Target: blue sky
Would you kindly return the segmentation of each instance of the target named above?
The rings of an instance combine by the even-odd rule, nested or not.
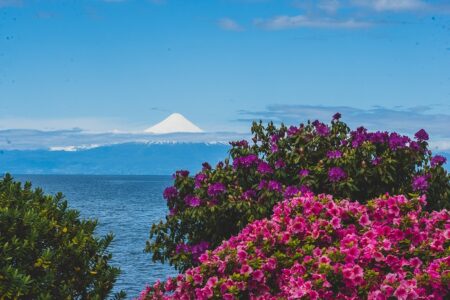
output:
[[[417,130],[417,126],[432,127],[431,133],[444,139],[450,139],[450,32],[450,1],[392,0],[325,0],[321,1],[273,0],[154,0],[64,1],[0,0],[0,129],[11,128],[60,129],[77,127],[92,131],[125,130],[141,130],[159,121],[172,112],[179,112],[207,131],[248,131],[250,120],[259,118],[293,122],[307,117],[327,119],[335,109],[344,111],[344,119],[356,124],[364,123],[385,129]]]

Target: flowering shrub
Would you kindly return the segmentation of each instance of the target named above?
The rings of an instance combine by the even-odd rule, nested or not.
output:
[[[158,282],[141,293],[140,299],[334,299],[389,299],[393,297],[400,299],[447,299],[450,295],[450,214],[447,210],[428,212],[421,211],[426,202],[425,195],[408,200],[405,196],[384,196],[364,204],[345,200],[336,202],[331,196],[322,194],[316,197],[309,192],[301,196],[286,200],[275,206],[271,219],[258,220],[245,227],[241,233],[222,243],[217,249],[203,253],[199,259],[202,264],[162,283]]]
[[[187,171],[178,171],[174,176],[174,185],[164,192],[170,212],[165,221],[153,225],[146,250],[152,252],[154,261],[168,262],[182,271],[196,264],[202,249],[212,249],[231,236],[236,234],[250,222],[270,216],[273,206],[285,197],[290,197],[300,191],[331,194],[335,197],[356,200],[363,203],[387,192],[391,194],[426,194],[428,201],[427,210],[450,208],[450,177],[443,167],[446,158],[439,156],[432,156],[427,144],[428,134],[423,130],[418,131],[413,139],[393,132],[368,132],[363,126],[353,131],[342,121],[337,113],[329,125],[316,121],[287,128],[283,125],[277,129],[271,122],[266,128],[260,123],[254,123],[252,129],[253,136],[252,143],[241,141],[231,143],[230,157],[213,168],[205,162],[201,172],[191,177]]]

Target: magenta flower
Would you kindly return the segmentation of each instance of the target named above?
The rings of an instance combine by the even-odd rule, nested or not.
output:
[[[351,134],[352,139],[351,142],[353,148],[357,148],[363,144],[367,139],[368,137],[367,129],[363,127],[358,127],[356,131],[352,131]]]
[[[284,196],[285,198],[289,198],[295,196],[300,192],[298,188],[294,186],[289,186],[285,189]]]
[[[190,252],[190,247],[184,243],[181,243],[176,246],[176,253],[186,253]]]
[[[258,185],[258,189],[261,190],[265,189],[266,188],[268,184],[267,180],[262,179],[259,183]]]
[[[429,186],[428,181],[428,176],[426,175],[421,175],[413,178],[412,185],[414,191],[422,191],[422,192],[427,190]]]
[[[337,182],[342,180],[346,178],[346,174],[342,168],[338,167],[331,167],[328,173],[328,177],[331,182]]]
[[[164,190],[163,195],[164,199],[169,200],[170,200],[177,197],[178,196],[178,192],[176,188],[177,187],[172,186],[170,187],[168,187]]]
[[[214,197],[220,195],[226,191],[225,185],[219,182],[217,182],[212,184],[208,187],[208,191],[207,192],[210,197]]]
[[[272,153],[274,153],[278,152],[279,149],[277,144],[273,144],[269,147],[272,147],[270,148]]]
[[[306,169],[303,169],[299,171],[299,176],[301,177],[305,177],[309,175],[310,171]]]
[[[315,126],[317,134],[324,137],[329,135],[330,131],[329,127],[328,126],[324,124],[319,122],[318,124],[317,122]]]
[[[250,200],[256,198],[256,192],[254,190],[250,189],[246,191],[242,194],[242,195],[245,200]]]
[[[280,136],[276,134],[272,134],[274,135],[271,135],[270,139],[272,143],[277,143],[279,141],[280,137]]]
[[[389,145],[390,149],[394,151],[398,149],[400,149],[406,147],[406,144],[410,142],[410,139],[406,136],[402,136],[394,132],[395,133],[391,133],[389,137]]]
[[[337,121],[338,120],[342,117],[341,113],[338,112],[334,114],[332,118]]]
[[[308,186],[304,185],[303,184],[300,188],[300,191],[302,194],[311,193],[312,191]]]
[[[413,150],[414,151],[421,151],[423,150],[418,142],[414,141],[411,141],[409,144],[409,148]]]
[[[208,162],[204,162],[203,164],[202,162],[202,170],[205,171],[211,170],[211,166]]]
[[[248,168],[257,163],[259,160],[258,156],[254,154],[250,154],[250,155],[238,157],[233,160],[233,166],[235,169],[241,167]]]
[[[169,216],[175,216],[176,215],[178,211],[177,208],[170,208],[169,211]]]
[[[173,178],[180,177],[188,177],[189,175],[189,171],[185,170],[178,170],[174,175],[173,173]]]
[[[342,155],[341,151],[337,150],[331,150],[333,151],[328,151],[327,153],[327,157],[330,159],[337,159],[342,157]]]
[[[432,157],[431,162],[431,166],[433,167],[442,165],[446,163],[447,159],[444,157],[440,155],[434,155],[436,156]]]
[[[387,132],[383,132],[377,131],[378,132],[368,133],[367,134],[368,140],[372,143],[383,143],[387,142],[389,138],[389,134]]]
[[[194,261],[198,261],[200,255],[204,253],[208,248],[209,247],[209,243],[205,241],[200,242],[200,243],[192,245],[188,245],[184,243],[181,243],[177,245],[175,250],[176,254],[183,253],[191,254]]]
[[[273,171],[269,164],[265,162],[260,162],[258,165],[257,170],[259,173],[264,174],[269,174],[273,172]]]
[[[191,207],[196,207],[200,206],[201,202],[202,201],[198,198],[194,196],[190,195],[189,195],[185,197],[185,201],[186,205],[190,206]]]
[[[382,158],[381,157],[377,157],[375,158],[371,161],[371,163],[374,167],[375,166],[379,165],[382,161]]]
[[[419,131],[414,134],[416,135],[414,135],[417,140],[421,141],[425,141],[429,139],[429,135],[428,134],[424,129],[420,129]]]
[[[283,168],[286,166],[286,163],[281,159],[277,160],[275,163],[275,167],[276,169]]]
[[[230,142],[230,145],[243,148],[247,148],[248,146],[248,142],[245,140],[239,140],[241,141],[236,141]]]
[[[207,177],[207,175],[203,173],[198,173],[195,177],[195,188],[200,188],[206,179]]]
[[[202,241],[197,244],[191,246],[190,252],[194,255],[198,257],[204,252],[208,249],[209,245],[209,243],[205,241]]]
[[[270,143],[271,151],[271,152],[275,153],[278,152],[278,147],[277,143],[279,139],[279,136],[277,135],[273,135],[272,134]]]
[[[287,132],[287,135],[290,137],[295,135],[300,132],[299,128],[298,128],[294,126],[290,126]]]
[[[282,192],[281,191],[281,184],[278,182],[274,180],[270,180],[268,184],[268,189],[272,191]]]

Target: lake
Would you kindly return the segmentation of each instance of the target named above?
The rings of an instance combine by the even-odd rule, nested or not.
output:
[[[151,254],[144,253],[145,243],[148,238],[151,224],[164,218],[167,212],[166,203],[162,196],[163,190],[173,182],[171,176],[129,176],[113,175],[109,176],[81,175],[15,175],[15,179],[19,181],[31,181],[34,187],[41,187],[47,195],[61,192],[65,195],[70,207],[79,210],[83,218],[97,218],[100,222],[96,233],[103,236],[108,232],[114,232],[115,238],[109,250],[113,255],[112,264],[121,268],[122,272],[116,283],[114,291],[125,290],[129,299],[136,297],[146,284],[150,284],[159,279],[164,280],[167,276],[176,274],[175,270],[169,266],[151,262]]]

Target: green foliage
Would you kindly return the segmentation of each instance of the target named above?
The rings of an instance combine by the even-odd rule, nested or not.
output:
[[[54,196],[44,195],[41,189],[32,189],[31,184],[27,182],[23,186],[18,182],[14,182],[12,177],[7,174],[0,182],[0,299],[105,299],[109,294],[121,270],[109,265],[111,254],[106,251],[113,239],[112,233],[100,238],[93,235],[97,225],[97,220],[86,220],[80,219],[78,211],[69,208],[61,193]],[[116,294],[116,299],[124,299],[124,292]]]
[[[178,171],[175,175],[174,185],[164,191],[170,213],[165,220],[152,226],[146,250],[152,253],[154,261],[168,262],[182,271],[196,264],[206,242],[210,249],[217,247],[222,241],[236,234],[250,222],[270,216],[275,203],[300,192],[326,193],[341,199],[349,199],[363,203],[386,193],[412,195],[423,194],[427,195],[427,210],[437,210],[450,207],[450,176],[442,166],[445,161],[444,157],[433,157],[427,143],[428,135],[423,131],[418,132],[414,140],[396,133],[380,132],[369,132],[361,127],[353,131],[336,115],[329,126],[317,121],[290,128],[283,125],[277,128],[272,122],[265,126],[260,122],[252,125],[252,143],[241,141],[231,143],[230,157],[212,168],[206,163],[201,172],[192,177],[185,171]]]

